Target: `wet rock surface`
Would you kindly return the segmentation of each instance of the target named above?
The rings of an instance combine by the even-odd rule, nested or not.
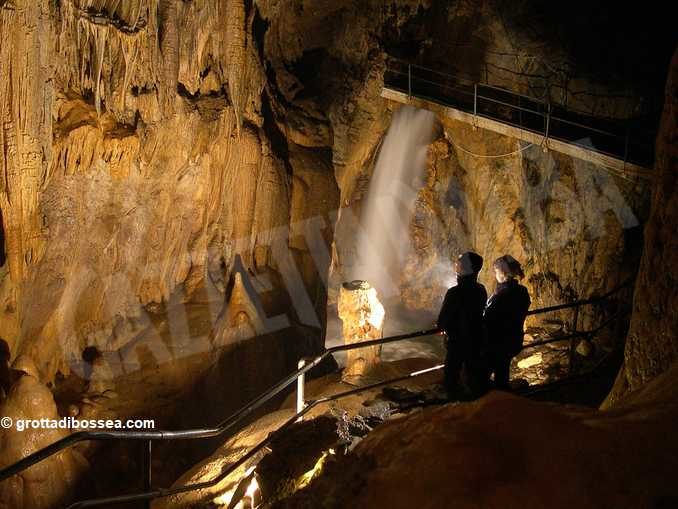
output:
[[[309,470],[330,447],[335,451],[334,455],[328,453],[323,461],[332,462],[334,458],[355,447],[366,435],[386,421],[420,407],[425,399],[422,395],[431,385],[440,381],[440,373],[431,373],[400,383],[397,392],[401,397],[407,395],[406,401],[379,388],[352,395],[327,404],[320,405],[309,412],[303,422],[294,424],[289,430],[291,434],[289,439],[286,431],[278,436],[285,454],[270,458],[271,464],[281,463],[283,471],[298,473],[297,461],[310,466]],[[294,414],[294,394],[283,405],[284,410],[273,412],[257,420],[223,443],[208,457],[181,475],[174,485],[204,481],[216,476],[221,469],[233,462],[248,450],[273,432]],[[272,449],[266,449],[214,488],[158,500],[154,505],[155,509],[184,507],[193,505],[211,507],[215,504],[227,506],[241,481]],[[309,400],[320,396],[336,394],[355,388],[341,381],[341,372],[307,381],[306,396]],[[392,377],[431,367],[432,362],[420,359],[407,359],[392,363],[381,363],[389,366],[388,374]],[[287,497],[294,487],[298,488],[301,481],[299,476],[286,475],[280,476],[272,469],[270,482],[286,486],[284,493]],[[311,434],[318,432],[318,443],[328,446],[323,449],[312,440],[305,440],[302,431],[308,428]],[[308,452],[297,458],[294,447],[288,447],[300,440],[300,450]],[[274,498],[282,498],[282,494],[273,493]],[[259,479],[262,485],[270,481]],[[431,400],[436,396],[432,393]]]

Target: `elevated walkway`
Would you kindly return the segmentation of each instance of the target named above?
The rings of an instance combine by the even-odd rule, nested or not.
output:
[[[547,100],[541,100],[487,84],[479,83],[395,59],[390,59],[384,77],[384,85],[381,95],[384,99],[433,111],[441,116],[467,123],[473,126],[518,139],[527,143],[565,154],[609,169],[623,176],[649,179],[653,177],[654,135],[630,121],[597,118],[550,104]],[[478,157],[504,157],[513,154],[472,154]]]

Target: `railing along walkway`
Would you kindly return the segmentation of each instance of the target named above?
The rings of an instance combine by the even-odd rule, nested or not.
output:
[[[406,375],[304,402],[303,387],[305,374],[330,356],[336,353],[434,335],[444,336],[443,330],[434,328],[426,330],[351,344],[339,345],[328,349],[314,358],[300,363],[299,369],[284,378],[215,427],[181,430],[76,432],[36,452],[0,471],[0,482],[20,473],[33,465],[83,441],[135,440],[144,442],[143,472],[144,492],[82,501],[71,505],[68,509],[112,505],[143,501],[148,508],[152,499],[213,487],[223,480],[268,445],[275,434],[282,432],[318,405],[426,374],[443,368],[442,364],[428,369],[412,372]],[[211,480],[170,488],[152,488],[152,442],[159,440],[194,440],[222,436],[296,381],[299,389],[296,413],[266,438]],[[594,329],[586,331],[576,331],[580,307],[603,302],[630,285],[630,280],[602,296],[529,311],[529,316],[569,309],[574,309],[574,319],[571,333],[528,344],[523,348],[527,349],[558,341],[570,341],[571,363],[577,337],[591,337],[626,313],[620,310]]]
[[[384,76],[384,87],[404,93],[410,98],[414,97],[451,107],[470,114],[475,118],[481,117],[499,122],[542,137],[542,144],[550,139],[557,140],[621,161],[622,166],[635,167],[641,176],[646,176],[644,169],[653,167],[656,126],[648,127],[648,118],[626,120],[598,118],[589,113],[550,103],[548,92],[543,98],[536,98],[458,75],[449,74],[389,56]]]

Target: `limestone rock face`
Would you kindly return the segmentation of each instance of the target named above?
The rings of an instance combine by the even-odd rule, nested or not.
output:
[[[640,387],[668,369],[678,357],[678,239],[676,235],[678,217],[678,52],[673,58],[666,88],[664,109],[656,146],[656,164],[657,176],[653,189],[651,213],[645,228],[645,245],[635,289],[632,320],[627,338],[624,364],[611,395],[606,404],[611,405],[628,392]]]
[[[266,91],[262,40],[257,40],[261,13],[258,7],[241,0],[184,2],[150,0],[37,2],[19,0],[3,6],[0,12],[1,59],[0,114],[2,118],[0,168],[3,174],[0,197],[7,262],[2,273],[0,336],[7,339],[13,358],[22,353],[34,358],[44,380],[52,380],[56,372],[67,374],[87,345],[109,352],[122,348],[149,323],[148,315],[170,301],[190,302],[197,288],[224,292],[238,254],[246,267],[257,271],[278,273],[278,294],[293,286],[314,296],[309,316],[325,311],[323,276],[330,258],[311,258],[303,230],[295,241],[294,254],[306,266],[302,274],[289,265],[289,223],[299,218],[320,216],[314,241],[327,251],[332,225],[323,215],[336,208],[337,191],[327,151],[290,163],[285,125],[278,125],[269,111],[285,112],[272,91]],[[323,189],[322,200],[305,183],[313,173],[312,185]]]
[[[630,232],[636,231],[644,212],[646,182],[629,181],[594,165],[489,133],[474,131],[470,126],[443,120],[443,137],[431,146],[430,165],[426,173],[426,186],[421,192],[410,232],[418,248],[408,264],[410,283],[406,283],[409,306],[421,301],[419,293],[409,288],[433,288],[450,274],[448,261],[451,255],[475,248],[486,260],[480,279],[491,293],[495,285],[491,264],[498,257],[508,253],[522,262],[526,275],[525,283],[532,297],[534,308],[584,297],[613,288],[632,274],[634,252]],[[431,302],[431,295],[424,293],[423,302]],[[596,314],[595,310],[585,308],[584,312]]]

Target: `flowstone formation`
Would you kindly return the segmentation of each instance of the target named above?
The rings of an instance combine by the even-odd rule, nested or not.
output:
[[[49,509],[66,503],[72,498],[74,489],[81,476],[88,467],[87,462],[77,450],[69,449],[0,484],[0,509]],[[59,419],[56,405],[51,391],[37,379],[37,371],[30,361],[25,358],[14,366],[18,378],[4,401],[0,401],[0,416],[12,418],[14,423],[20,420]],[[0,430],[0,468],[5,468],[28,455],[69,435],[69,429],[19,429],[15,427],[7,429]]]
[[[57,372],[67,376],[85,347],[94,346],[103,352],[121,350],[170,302],[190,302],[199,293],[211,303],[213,320],[220,314],[224,293],[238,255],[255,278],[264,273],[275,294],[291,291],[312,295],[314,300],[298,301],[289,318],[317,327],[325,309],[322,277],[330,260],[310,256],[310,234],[317,249],[325,249],[333,227],[326,214],[336,208],[336,188],[328,156],[302,140],[289,141],[271,111],[285,112],[266,83],[263,40],[257,39],[262,16],[258,8],[237,0],[185,2],[142,0],[128,2],[71,0],[60,2],[11,1],[0,10],[2,46],[0,102],[2,121],[0,168],[5,176],[0,194],[7,260],[2,280],[0,335],[8,341],[13,358],[22,353],[34,357],[42,379],[52,381]],[[289,225],[300,223],[314,217],[314,228],[291,231]],[[317,188],[324,190],[321,198],[312,194]]]
[[[372,287],[366,281],[354,281],[343,284],[339,294],[338,312],[343,324],[343,334],[344,344],[348,345],[381,338],[383,333],[384,309],[378,298],[376,289]],[[357,383],[362,379],[368,377],[380,361],[381,345],[375,345],[347,351],[346,367],[343,373],[342,380],[349,383]]]
[[[676,225],[678,221],[678,148],[676,142],[678,127],[678,51],[673,57],[666,87],[664,108],[657,143],[656,169],[658,173],[653,189],[651,214],[645,229],[645,244],[639,274],[634,293],[634,311],[626,344],[624,364],[616,382],[615,387],[606,404],[611,407],[626,395],[644,385],[670,368],[678,358],[678,240],[676,236]]]

